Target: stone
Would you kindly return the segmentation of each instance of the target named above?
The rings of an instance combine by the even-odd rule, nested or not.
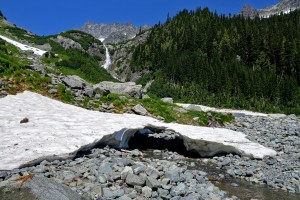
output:
[[[110,163],[105,163],[107,162],[103,163],[102,163],[99,168],[98,171],[100,174],[107,174],[113,171],[112,166],[112,164]]]
[[[170,193],[173,197],[178,196],[184,196],[185,192],[186,194],[186,189],[187,189],[185,184],[183,183],[179,183],[178,185],[174,187],[174,186],[172,187]]]
[[[152,189],[150,187],[144,186],[142,189],[142,195],[146,198],[150,198],[152,195]]]
[[[108,188],[103,188],[103,197],[108,198],[114,199],[120,197],[124,195],[124,190],[122,189],[118,189],[114,191],[113,191]]]
[[[141,150],[140,152],[138,149],[134,149],[134,150],[129,153],[134,157],[142,156]]]
[[[158,188],[157,193],[158,191],[159,196],[165,196],[169,195],[169,191],[161,188]]]
[[[58,90],[56,89],[51,89],[47,92],[50,94],[54,94],[58,93]]]
[[[26,118],[23,118],[20,122],[20,124],[27,123],[29,122],[29,119],[25,117]]]
[[[178,182],[180,178],[179,174],[177,170],[168,170],[167,172],[166,170],[165,176],[164,174],[165,178],[167,178],[172,182]]]
[[[85,87],[84,94],[86,96],[87,96],[91,98],[94,96],[94,92],[93,88],[91,88],[87,87],[86,89]]]
[[[139,104],[135,105],[132,109],[132,111],[139,115],[143,115],[143,116],[147,115],[148,111],[142,106]]]
[[[111,93],[128,95],[132,97],[140,99],[142,97],[142,93],[141,91],[142,85],[137,85],[133,82],[119,83],[117,83],[106,81],[102,82],[100,82],[100,83],[93,86],[94,91],[97,93],[105,91],[109,91]]]
[[[69,75],[71,76],[67,76],[62,79],[62,82],[67,86],[72,89],[83,89],[87,84],[84,80],[79,77],[75,75]]]
[[[147,186],[152,189],[155,190],[161,187],[162,185],[159,181],[155,179],[150,177],[146,177],[146,186]]]
[[[21,188],[19,186],[19,182],[13,181],[11,180],[4,183],[2,181],[0,188],[0,199],[29,200],[59,200],[57,199],[64,200],[84,200],[81,196],[66,186],[55,181],[47,178],[41,177],[36,177],[36,176],[31,179],[29,179],[25,182]]]
[[[133,174],[133,169],[131,167],[127,166],[124,166],[126,167],[122,170],[121,175],[121,179],[124,180],[125,180],[128,174]]]
[[[173,104],[173,99],[169,97],[164,97],[166,98],[163,98],[160,100],[166,103]]]
[[[128,185],[135,186],[143,186],[145,183],[145,177],[139,176],[132,174],[128,174],[126,178],[126,182]]]

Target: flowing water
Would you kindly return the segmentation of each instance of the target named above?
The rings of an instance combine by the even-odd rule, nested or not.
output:
[[[259,200],[300,200],[300,194],[296,194],[290,193],[280,190],[273,189],[265,185],[251,183],[245,180],[233,178],[226,174],[225,171],[216,168],[213,164],[209,163],[203,162],[203,159],[199,158],[186,158],[187,163],[194,163],[193,167],[190,167],[193,165],[189,165],[188,169],[195,170],[200,170],[206,172],[210,181],[216,186],[223,190],[227,192],[229,196],[235,196],[242,200],[248,200],[252,199]],[[158,159],[167,159],[160,155],[154,155],[152,150],[145,150],[145,157],[153,158]],[[239,186],[235,187],[233,186],[232,183],[235,183]],[[219,178],[221,173],[225,178]]]
[[[107,48],[105,44],[104,46],[106,50],[106,56],[105,65],[104,63],[103,68],[108,69],[108,68],[111,64],[111,60],[108,48]]]

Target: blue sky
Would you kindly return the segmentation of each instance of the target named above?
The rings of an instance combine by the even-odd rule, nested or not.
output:
[[[257,8],[263,8],[277,3],[280,0],[105,0],[107,1],[99,0],[52,0],[48,1],[40,0],[0,0],[0,10],[11,22],[16,24],[21,27],[31,31],[39,35],[47,35],[57,33],[74,28],[79,28],[87,21],[99,23],[108,23],[117,22],[124,23],[131,22],[138,26],[145,24],[153,25],[159,21],[164,22],[168,13],[172,16],[181,10],[185,8],[190,10],[199,7],[209,7],[210,10],[225,14],[237,14],[245,4],[249,4]]]

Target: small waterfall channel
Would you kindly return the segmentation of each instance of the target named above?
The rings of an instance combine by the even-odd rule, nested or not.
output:
[[[111,64],[111,60],[108,48],[107,47],[105,44],[103,44],[106,50],[106,56],[105,65],[104,63],[103,68],[108,69],[108,68]]]

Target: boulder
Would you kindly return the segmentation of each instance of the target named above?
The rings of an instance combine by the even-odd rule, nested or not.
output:
[[[54,180],[42,177],[34,177],[31,179],[29,178],[20,188],[20,182],[12,180],[8,180],[0,183],[0,199],[11,200],[58,200],[56,199],[65,200],[83,200],[84,198],[64,185],[54,181]]]
[[[111,93],[119,94],[123,94],[128,95],[135,98],[141,98],[142,96],[142,91],[141,93],[142,85],[137,85],[133,82],[121,83],[117,83],[106,81],[103,82],[100,82],[100,83],[93,86],[94,90],[96,93],[100,93],[105,91],[109,91]]]
[[[69,88],[74,89],[80,89],[84,88],[87,84],[84,80],[79,77],[75,75],[69,75],[71,76],[67,76],[62,79],[63,83],[69,87]]]
[[[169,97],[164,97],[166,98],[162,98],[161,101],[164,101],[162,102],[173,104],[173,99]]]
[[[145,116],[148,112],[144,107],[139,104],[135,105],[132,109],[132,111],[139,115],[141,115]]]
[[[126,182],[128,185],[135,186],[143,186],[145,183],[145,177],[139,176],[132,174],[128,174],[126,178]]]

